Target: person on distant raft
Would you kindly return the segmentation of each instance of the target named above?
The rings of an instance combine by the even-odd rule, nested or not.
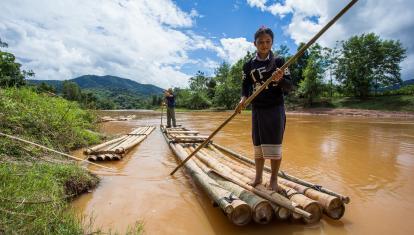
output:
[[[269,190],[279,191],[277,181],[277,177],[282,157],[282,144],[286,120],[284,104],[284,93],[288,91],[292,88],[292,83],[289,70],[283,71],[279,69],[284,63],[284,59],[273,54],[271,50],[273,43],[274,35],[271,29],[263,26],[256,31],[254,38],[254,44],[257,49],[256,55],[245,63],[243,67],[242,88],[242,97],[235,111],[240,113],[245,106],[246,99],[255,91],[264,84],[266,80],[272,77],[272,82],[257,96],[252,100],[252,137],[254,148],[255,166],[256,170],[255,179],[249,184],[254,187],[262,182],[262,178],[265,159],[270,159],[271,165],[271,177],[268,186]]]
[[[167,128],[170,128],[171,126],[171,119],[172,121],[173,127],[176,127],[175,110],[175,96],[174,96],[172,88],[170,88],[164,92],[164,94],[166,102],[165,101],[167,108]]]

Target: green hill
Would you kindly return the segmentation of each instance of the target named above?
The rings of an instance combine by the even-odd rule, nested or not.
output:
[[[92,90],[96,89],[101,90],[120,91],[124,91],[128,93],[134,93],[137,95],[144,96],[159,95],[163,93],[163,89],[154,85],[148,84],[143,84],[127,79],[108,75],[104,76],[90,75],[85,75],[69,80],[79,85],[81,89],[85,89]],[[39,84],[43,82],[56,88],[58,92],[61,90],[63,81],[53,80],[28,80],[29,83],[35,84]]]
[[[163,92],[163,89],[154,85],[148,84],[143,84],[127,79],[108,75],[104,76],[90,75],[84,75],[67,81],[76,83],[83,91],[91,93],[98,98],[99,102],[98,103],[106,102],[106,105],[97,105],[101,108],[130,109],[151,108],[151,107],[160,103],[160,98]],[[54,87],[55,87],[57,93],[62,93],[63,81],[53,80],[28,80],[29,84],[37,84],[45,83]],[[115,105],[111,105],[112,102]]]

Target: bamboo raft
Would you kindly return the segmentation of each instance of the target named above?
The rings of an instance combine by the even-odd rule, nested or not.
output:
[[[321,186],[313,184],[292,176],[284,172],[279,172],[278,183],[283,190],[281,195],[277,192],[268,190],[264,185],[259,185],[254,188],[247,184],[255,175],[254,161],[220,145],[211,142],[203,148],[191,159],[184,164],[187,171],[195,181],[207,194],[214,204],[219,206],[232,223],[239,225],[247,225],[251,220],[260,224],[267,224],[274,218],[279,220],[302,221],[308,224],[316,223],[321,219],[323,214],[338,221],[344,214],[346,205],[350,201],[349,197],[336,193]],[[172,151],[182,161],[194,151],[197,146],[207,138],[194,131],[182,127],[176,128],[167,128],[161,125],[161,130]],[[266,166],[263,176],[263,182],[268,182],[270,178],[270,168]]]
[[[87,155],[89,161],[101,161],[108,160],[106,161],[117,160],[121,160],[127,152],[144,140],[155,128],[154,126],[146,126],[140,127],[135,129],[131,132],[118,138],[114,139],[85,150],[83,155]]]

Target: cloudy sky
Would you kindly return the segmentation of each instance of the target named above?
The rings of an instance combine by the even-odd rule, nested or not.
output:
[[[299,43],[308,40],[348,2],[344,0],[283,0],[279,1],[257,0],[200,0],[196,1],[184,0],[173,1],[169,0],[86,0],[62,0],[58,1],[44,0],[0,0],[0,39],[10,45],[7,50],[15,54],[24,69],[32,69],[36,74],[35,79],[45,79],[64,80],[87,74],[106,75],[113,75],[131,79],[141,83],[150,83],[165,88],[169,87],[186,86],[188,78],[201,71],[211,75],[216,67],[224,61],[233,63],[243,56],[248,50],[253,51],[252,37],[258,27],[265,25],[273,29],[276,35],[275,49],[285,43],[293,54]],[[402,64],[402,79],[414,79],[414,12],[414,0],[361,0],[320,39],[319,43],[325,46],[334,46],[336,41],[345,40],[351,36],[363,33],[373,32],[385,39],[400,40],[407,49],[407,57]]]

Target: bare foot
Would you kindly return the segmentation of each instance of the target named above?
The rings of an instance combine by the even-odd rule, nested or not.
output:
[[[269,182],[265,184],[265,187],[269,190],[278,192],[276,193],[280,193],[278,194],[282,195],[286,197],[288,197],[288,194],[286,190],[276,183],[276,186],[272,186],[271,186],[270,182]],[[276,189],[277,190],[274,190],[274,188],[273,187],[277,188]]]
[[[247,184],[253,187],[257,187],[256,186],[262,183],[262,181],[263,180],[259,179],[260,180],[256,179],[252,181]]]
[[[267,185],[268,190],[274,191],[278,191],[279,187],[278,188],[277,180],[270,179],[269,183]]]

